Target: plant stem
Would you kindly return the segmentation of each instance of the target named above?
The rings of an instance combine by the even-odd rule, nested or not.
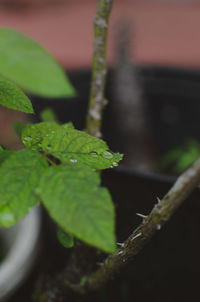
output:
[[[102,113],[104,102],[104,91],[106,72],[106,45],[108,25],[108,21],[110,13],[112,8],[112,4],[113,0],[99,0],[97,10],[94,21],[94,48],[93,53],[92,76],[91,89],[90,94],[89,107],[87,121],[87,132],[96,137],[101,136],[100,132]],[[68,267],[66,271],[66,275],[70,283],[79,285],[81,278],[89,273],[94,261],[96,254],[96,250],[85,244],[79,241],[78,244],[72,252],[71,258],[68,263]]]
[[[90,291],[98,289],[111,279],[127,265],[139,252],[158,230],[160,230],[164,224],[168,221],[175,211],[183,202],[189,195],[192,191],[200,182],[200,157],[194,164],[179,177],[173,186],[160,202],[160,199],[151,212],[147,217],[144,217],[143,221],[140,225],[123,244],[116,254],[108,256],[101,266],[97,271],[90,275],[86,284],[87,291]]]
[[[99,0],[96,14],[94,20],[94,46],[93,55],[92,74],[91,89],[90,94],[89,107],[87,119],[87,132],[96,137],[101,136],[100,129],[101,125],[102,111],[104,103],[104,91],[106,72],[106,45],[108,25],[108,21],[110,13],[112,8],[112,4],[113,0]],[[70,283],[79,285],[82,276],[88,274],[96,256],[96,250],[79,241],[78,244],[72,252],[71,258],[68,263],[68,267],[66,271],[66,275],[67,275]],[[85,267],[84,263],[88,264]]]
[[[89,275],[86,282],[83,284],[79,283],[78,290],[80,292],[89,292],[100,288],[117,275],[140,251],[149,241],[155,233],[161,229],[163,225],[167,222],[178,208],[200,182],[200,157],[193,165],[180,176],[172,187],[162,200],[158,200],[158,202],[147,217],[144,217],[143,221],[139,226],[123,244],[116,254],[108,256],[97,271]],[[45,287],[36,290],[36,301],[39,302],[55,302],[53,301],[61,302],[65,301],[66,295],[70,289],[70,285],[66,283],[66,276],[60,274],[60,279],[51,283],[53,281],[51,278],[51,282],[45,282],[46,286],[46,290],[44,290]],[[40,287],[42,282],[39,282]]]
[[[113,0],[99,0],[96,15],[94,21],[94,38],[92,72],[92,77],[90,93],[89,106],[86,129],[87,132],[97,137],[101,137],[101,133],[100,126],[101,128],[102,111],[105,103],[104,98],[104,93],[106,74],[107,70],[106,69],[106,53],[107,39],[108,23],[109,17],[112,7]]]

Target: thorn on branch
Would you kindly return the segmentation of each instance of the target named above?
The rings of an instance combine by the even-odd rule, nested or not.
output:
[[[143,219],[145,219],[149,216],[141,214],[140,213],[136,213],[136,215]]]
[[[156,197],[158,204],[161,203],[161,199],[160,201],[159,197]]]
[[[116,254],[120,255],[124,253],[124,252],[125,251],[121,250]]]
[[[125,247],[123,246],[126,244],[122,243],[117,242],[117,245],[121,247]]]
[[[141,232],[135,235],[135,236],[131,238],[131,242],[132,241],[141,236],[143,234]]]

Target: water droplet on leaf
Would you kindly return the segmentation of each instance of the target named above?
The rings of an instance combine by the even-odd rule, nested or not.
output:
[[[32,138],[28,136],[26,137],[24,137],[24,141],[27,142],[32,141]]]
[[[70,162],[75,163],[77,162],[77,159],[73,158],[72,159],[71,157]]]
[[[112,153],[111,153],[107,151],[105,151],[103,155],[104,158],[108,159],[112,159],[113,157]]]
[[[95,152],[91,152],[90,155],[95,158],[99,157],[97,156],[99,155]]]

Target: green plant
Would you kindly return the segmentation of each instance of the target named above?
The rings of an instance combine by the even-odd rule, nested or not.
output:
[[[0,172],[1,181],[0,186],[1,203],[0,212],[0,226],[5,227],[11,226],[24,216],[34,206],[40,201],[45,205],[50,215],[65,232],[85,242],[108,252],[114,252],[116,248],[114,230],[114,209],[108,190],[100,187],[100,178],[98,171],[115,166],[121,160],[122,155],[111,152],[105,142],[86,133],[75,129],[71,123],[60,125],[54,121],[46,121],[34,125],[28,124],[21,131],[21,139],[26,149],[18,151],[10,151],[1,148],[0,159],[1,163]],[[1,70],[0,87],[1,95],[0,104],[9,108],[29,113],[33,113],[32,105],[28,98],[15,83],[32,93],[47,97],[74,96],[74,91],[62,70],[49,54],[36,43],[19,33],[10,29],[0,28],[1,45],[0,56],[2,61],[0,62]]]
[[[181,176],[163,199],[158,201],[148,216],[139,214],[142,218],[142,223],[136,228],[125,242],[117,250],[114,229],[114,209],[110,195],[107,189],[100,186],[100,170],[115,167],[122,158],[121,154],[111,152],[104,141],[100,139],[101,118],[104,104],[104,90],[106,70],[106,43],[108,20],[112,5],[112,0],[99,0],[97,12],[95,19],[95,33],[92,80],[90,102],[87,118],[86,132],[76,130],[71,123],[61,125],[55,121],[53,115],[48,112],[42,115],[45,121],[37,124],[14,125],[20,135],[25,148],[19,151],[8,150],[0,147],[0,226],[7,227],[12,225],[26,214],[30,209],[41,201],[58,225],[58,238],[65,247],[74,247],[66,268],[57,276],[40,280],[35,292],[35,300],[40,302],[51,301],[65,301],[66,295],[70,292],[83,293],[98,289],[102,286],[134,258],[143,247],[150,239],[170,218],[174,212],[200,181],[200,159]],[[1,28],[0,33],[0,104],[9,108],[29,113],[33,113],[31,102],[21,89],[43,96],[54,97],[73,96],[75,92],[62,70],[50,55],[37,44],[28,38],[10,29]],[[98,269],[93,270],[96,252],[90,245],[110,254],[101,264]]]
[[[199,142],[193,139],[187,139],[183,145],[176,148],[170,151],[161,158],[159,162],[159,166],[161,170],[165,169],[169,169],[176,174],[182,172],[186,169],[197,159],[200,154],[200,146]]]

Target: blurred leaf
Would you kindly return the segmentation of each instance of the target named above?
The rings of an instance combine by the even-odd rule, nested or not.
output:
[[[14,81],[24,89],[32,93],[45,97],[53,98],[56,97],[71,97],[75,95],[75,91],[68,79],[64,71],[50,54],[40,45],[28,37],[12,29],[6,28],[0,28],[0,73],[6,77]]]
[[[161,169],[165,169],[171,167],[172,171],[176,173],[180,173],[184,171],[186,169],[197,159],[200,154],[200,143],[196,141],[193,139],[189,139],[184,143],[185,144],[181,147],[176,148],[169,152],[161,158],[160,163],[159,165]]]
[[[58,239],[61,244],[66,248],[70,248],[74,246],[74,239],[72,235],[64,231],[59,227],[58,226],[57,235]]]
[[[58,122],[58,120],[54,112],[49,108],[48,108],[44,110],[40,113],[40,117],[43,122]]]
[[[8,150],[4,150],[1,146],[0,153],[0,164],[2,164],[9,156],[15,152],[16,151]]]
[[[27,113],[34,113],[31,102],[21,89],[18,87],[11,81],[1,76],[0,77],[0,104],[6,107],[14,110],[18,110]],[[1,56],[0,59],[1,61]]]
[[[30,123],[24,123],[14,122],[13,125],[13,127],[18,136],[21,137],[23,131],[27,125],[30,125]]]

